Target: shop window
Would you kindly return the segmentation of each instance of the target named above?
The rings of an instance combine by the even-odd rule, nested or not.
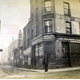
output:
[[[39,56],[43,55],[43,44],[39,44]]]
[[[70,16],[70,10],[69,3],[64,2],[64,14],[68,16]]]
[[[71,34],[71,22],[65,22],[66,29],[66,33],[69,34]]]
[[[51,0],[45,0],[44,4],[45,6],[45,12],[51,12]]]
[[[38,45],[36,45],[35,48],[35,55],[38,56]]]
[[[45,28],[45,33],[52,33],[52,20],[46,20],[45,22],[44,20]]]

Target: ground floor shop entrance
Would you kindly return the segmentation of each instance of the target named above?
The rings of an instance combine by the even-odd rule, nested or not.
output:
[[[37,66],[36,67],[38,68],[42,66],[42,62],[46,53],[47,57],[48,55],[49,63],[49,67],[52,68],[68,67],[80,66],[80,43],[75,43],[68,40],[69,41],[55,41],[57,42],[48,41],[34,45],[32,51],[33,49],[32,53],[33,51],[32,56],[32,60],[31,58],[33,67]]]
[[[80,43],[71,43],[71,50],[70,48],[71,52],[71,65],[74,66],[80,66]]]
[[[71,67],[71,59],[70,55],[71,57],[70,52],[70,43],[68,42],[62,42],[62,55],[63,53],[62,60],[63,62],[62,63],[64,67]]]
[[[42,64],[42,62],[45,56],[49,57],[48,58],[50,67],[55,66],[54,65],[56,56],[55,58],[55,43],[51,41],[45,41],[47,42],[40,43],[34,46],[33,47],[33,52],[32,50],[33,54],[33,57],[32,62],[33,60],[33,66],[40,67],[44,66]],[[51,65],[52,65],[53,66],[51,66]]]
[[[66,67],[71,67],[72,65],[72,67],[76,66],[80,66],[80,43],[74,43],[62,42],[62,50],[63,58],[62,56],[63,62],[63,66]]]

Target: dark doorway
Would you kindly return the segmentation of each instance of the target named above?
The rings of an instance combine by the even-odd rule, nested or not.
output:
[[[62,60],[63,58],[63,63],[64,67],[71,67],[70,55],[69,42],[62,42],[62,51],[63,55]]]
[[[80,66],[80,43],[71,43],[71,62],[72,66]]]
[[[55,62],[55,44],[52,42],[45,42],[44,49],[44,53],[48,56],[49,62]]]

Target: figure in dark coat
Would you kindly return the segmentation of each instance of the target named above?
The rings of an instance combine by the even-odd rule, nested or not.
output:
[[[48,70],[48,58],[46,58],[48,57],[44,58],[43,63],[45,70],[46,73]]]

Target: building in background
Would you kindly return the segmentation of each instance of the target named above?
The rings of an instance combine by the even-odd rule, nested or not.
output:
[[[29,21],[27,25],[23,28],[23,48],[24,60],[24,67],[31,68],[31,59],[32,55],[31,57],[32,49],[31,42],[32,36],[31,31],[32,33],[31,28],[31,21]]]
[[[19,30],[18,39],[18,47],[15,51],[14,56],[14,61],[16,57],[18,60],[19,58],[19,63],[16,62],[17,66],[22,67],[24,66],[23,60],[24,61],[23,48],[23,36],[21,30]],[[17,53],[16,51],[17,49]]]
[[[23,38],[21,30],[19,30],[18,39],[17,40],[13,40],[11,44],[8,49],[9,56],[9,60],[11,65],[17,67],[23,67],[24,66],[23,61],[24,61],[23,48]]]
[[[16,40],[12,39],[12,41],[8,48],[8,58],[9,56],[8,60],[10,65],[14,65],[12,64],[15,63],[14,56],[15,51],[18,47],[18,40]],[[18,59],[17,61],[19,61]]]

